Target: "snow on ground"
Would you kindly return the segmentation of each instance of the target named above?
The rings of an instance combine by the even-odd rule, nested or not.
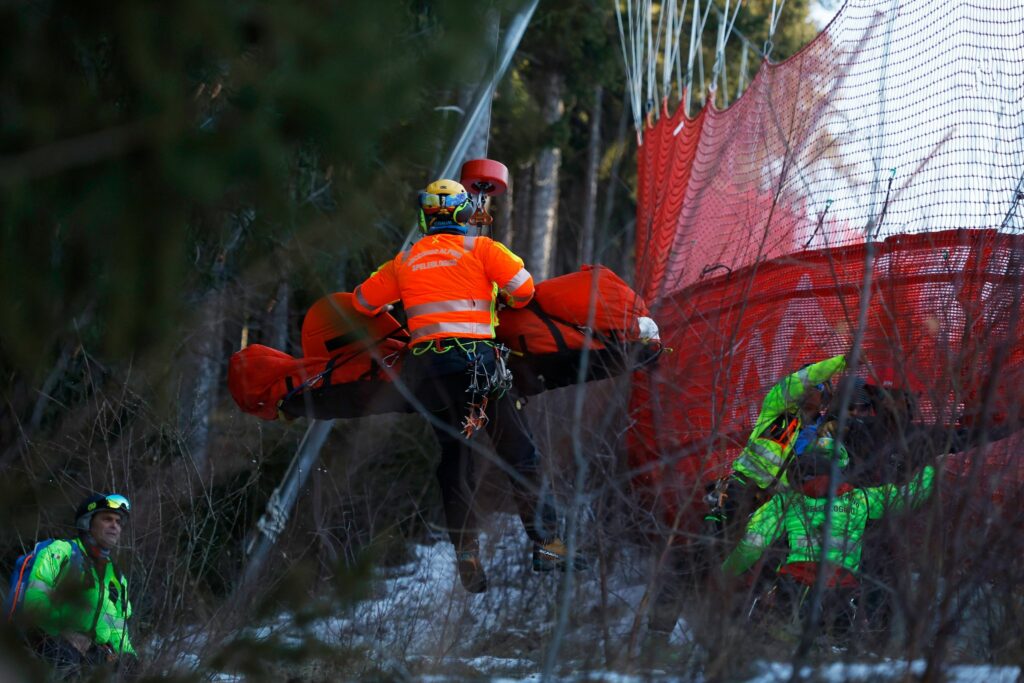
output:
[[[369,649],[379,662],[397,661],[407,668],[410,661],[424,668],[423,674],[450,666],[474,675],[521,675],[541,670],[543,652],[557,624],[560,583],[570,578],[572,622],[566,632],[566,651],[585,649],[590,666],[604,666],[603,655],[595,645],[600,641],[602,628],[621,644],[628,641],[645,588],[642,580],[646,572],[634,562],[622,562],[609,570],[606,612],[615,616],[607,625],[585,618],[600,609],[599,572],[536,574],[530,566],[530,546],[516,517],[508,515],[492,515],[489,530],[481,542],[490,589],[480,596],[464,592],[456,574],[454,551],[448,542],[413,546],[414,560],[405,566],[383,570],[373,597],[357,605],[349,614],[318,623],[315,632],[320,640]]]
[[[555,629],[559,583],[566,578],[563,574],[538,575],[531,571],[529,547],[517,518],[510,515],[492,515],[490,532],[481,539],[489,581],[489,592],[475,597],[463,591],[456,574],[454,553],[448,542],[413,546],[415,560],[400,567],[383,570],[373,597],[357,605],[350,614],[317,624],[317,635],[322,641],[367,646],[380,663],[392,661],[426,681],[451,680],[451,675],[489,678],[493,683],[542,681],[544,653]],[[684,678],[655,672],[631,675],[610,671],[602,655],[603,629],[593,616],[599,613],[601,590],[599,570],[574,575],[573,614],[582,618],[567,630],[565,648],[572,669],[584,673],[566,674],[564,667],[556,680],[621,683],[657,680],[665,682],[702,680],[698,671]],[[612,567],[606,567],[607,611],[612,616],[606,627],[610,639],[621,647],[629,641],[646,588],[647,559],[627,553]],[[806,670],[818,681],[870,681],[901,680],[907,672],[921,674],[925,662],[888,661],[877,663],[835,663]],[[1021,679],[1019,667],[950,666],[947,673],[950,683],[986,682],[1007,683]],[[772,683],[788,680],[793,669],[786,663],[762,662],[749,683]],[[690,639],[682,620],[671,637],[674,644],[681,646]]]
[[[924,673],[926,666],[924,661],[917,660],[912,662],[894,661],[868,664],[864,663],[837,663],[820,666],[813,670],[809,666],[803,669],[804,677],[814,675],[813,680],[843,682],[863,682],[904,680],[907,673],[918,676]],[[1021,671],[1019,667],[1007,667],[964,665],[952,665],[945,670],[947,683],[1013,683],[1021,679]],[[792,666],[786,663],[767,663],[763,664],[763,672],[750,679],[748,683],[777,683],[790,680],[792,673]]]
[[[535,574],[530,567],[530,548],[516,516],[491,515],[489,532],[481,538],[490,589],[483,595],[470,595],[462,589],[455,571],[455,554],[448,542],[411,546],[412,561],[400,566],[380,568],[370,596],[332,617],[298,627],[290,614],[254,627],[245,635],[262,639],[272,636],[297,644],[313,639],[336,649],[363,653],[366,664],[375,668],[367,674],[393,674],[395,678],[426,681],[489,680],[498,683],[536,682],[543,680],[544,661],[556,631],[560,585],[567,577],[562,573]],[[638,625],[637,611],[646,590],[649,562],[639,551],[626,549],[612,565],[571,576],[570,622],[565,631],[554,680],[574,682],[635,683],[652,680],[685,683],[703,680],[700,671],[685,671],[685,678],[657,671],[628,674],[613,670],[628,666],[624,651],[635,631],[642,634],[642,619]],[[924,672],[925,662],[890,661],[857,663],[837,662],[804,670],[815,681],[895,681]],[[1020,668],[958,665],[945,670],[950,683],[1008,683],[1021,680]],[[749,683],[775,683],[789,680],[793,668],[788,663],[761,661],[754,668]],[[682,620],[671,639],[683,651],[691,639]],[[213,679],[226,683],[244,679],[223,674]],[[351,680],[359,679],[359,671],[353,671]]]

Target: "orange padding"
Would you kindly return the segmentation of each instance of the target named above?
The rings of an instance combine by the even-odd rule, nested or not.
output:
[[[303,391],[320,387],[362,381],[389,381],[389,375],[382,370],[377,358],[387,358],[388,365],[398,371],[401,353],[405,348],[405,343],[394,339],[385,339],[378,344],[375,350],[353,350],[330,357],[295,358],[284,352],[262,345],[254,344],[233,354],[229,360],[228,387],[233,399],[243,412],[271,421],[278,417],[278,403],[295,390]]]
[[[337,292],[321,298],[313,304],[307,312],[302,325],[302,349],[304,357],[331,357],[342,351],[364,351],[375,346],[381,340],[388,337],[408,341],[408,333],[394,317],[385,312],[371,318],[357,311],[352,304],[353,294],[346,292]]]
[[[602,340],[613,337],[619,340],[635,341],[639,334],[637,317],[650,315],[648,309],[641,297],[611,270],[605,267],[584,265],[580,271],[542,281],[536,285],[535,301],[541,310],[532,305],[525,309],[503,309],[499,314],[499,325],[496,331],[497,339],[514,350],[534,354],[554,353],[566,350],[560,346],[556,333],[561,336],[568,350],[581,350],[585,345],[587,336],[583,328],[590,327],[594,332],[589,347],[593,349],[605,348]]]

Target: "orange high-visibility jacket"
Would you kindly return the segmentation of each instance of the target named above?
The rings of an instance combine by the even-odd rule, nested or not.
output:
[[[526,305],[534,294],[534,283],[522,260],[502,244],[489,238],[442,233],[425,236],[382,266],[354,290],[353,302],[356,309],[367,315],[375,315],[386,305],[400,299],[405,309],[412,343],[450,337],[492,339],[497,321],[495,304],[498,291],[503,292],[510,307],[519,308]]]

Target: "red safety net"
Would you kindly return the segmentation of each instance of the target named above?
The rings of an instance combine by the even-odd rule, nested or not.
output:
[[[738,455],[769,387],[802,364],[849,351],[867,296],[864,343],[871,365],[859,373],[871,383],[906,388],[918,397],[922,421],[943,425],[969,421],[983,412],[1004,423],[1020,421],[1024,399],[1024,332],[1020,312],[1024,234],[1024,6],[992,0],[961,2],[909,0],[852,0],[811,44],[783,64],[764,64],[746,92],[724,112],[709,106],[692,117],[666,111],[644,130],[639,152],[636,289],[650,304],[666,346],[674,348],[653,374],[637,373],[632,402],[636,422],[629,449],[639,484],[656,488],[667,513],[690,501]],[[1019,486],[1024,477],[1005,453],[994,460],[988,450],[975,459]]]

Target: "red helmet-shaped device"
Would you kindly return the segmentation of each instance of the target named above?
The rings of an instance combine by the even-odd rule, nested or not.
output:
[[[473,196],[475,211],[469,222],[474,225],[481,226],[491,225],[494,218],[487,213],[485,199],[489,196],[497,196],[505,193],[508,187],[508,168],[500,162],[484,158],[465,161],[461,169],[460,181]]]

